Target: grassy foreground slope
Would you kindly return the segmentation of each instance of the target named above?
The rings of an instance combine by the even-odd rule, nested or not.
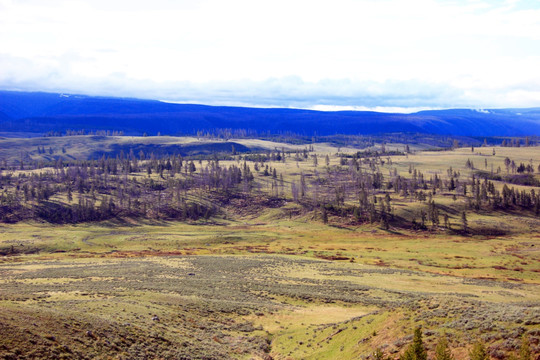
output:
[[[303,177],[327,172],[323,158],[329,154],[329,167],[339,167],[343,160],[335,155],[337,149],[326,146],[318,148],[319,166],[310,161],[269,161],[287,184],[277,202],[263,170],[254,173],[257,192],[249,197],[235,197],[222,204],[220,212],[208,219],[178,221],[166,218],[121,217],[107,221],[57,225],[32,220],[0,225],[0,355],[5,358],[90,358],[277,359],[352,359],[370,356],[377,347],[396,359],[410,342],[413,329],[421,324],[430,357],[438,340],[446,335],[456,359],[465,359],[472,344],[478,340],[485,342],[493,359],[502,359],[515,353],[523,335],[529,338],[534,354],[540,354],[540,220],[532,211],[519,208],[472,211],[464,195],[440,189],[430,195],[449,219],[450,228],[429,224],[421,230],[408,226],[410,219],[428,208],[426,203],[383,189],[391,197],[394,219],[386,229],[381,222],[357,221],[329,208],[326,224],[319,208],[312,208],[292,199],[290,184]],[[413,168],[427,176],[445,176],[450,165],[463,179],[481,170],[501,167],[500,175],[506,175],[505,159],[538,165],[540,148],[495,148],[468,149],[385,156],[380,172],[396,172],[406,178],[413,178]],[[468,232],[461,231],[460,213],[468,214]],[[63,193],[57,193],[51,201],[66,202]],[[135,175],[160,181],[156,173]],[[539,191],[537,186],[513,185],[521,189]],[[208,195],[197,189],[189,197]],[[224,166],[240,162],[236,160],[221,161]],[[494,186],[500,190],[505,185],[497,179]],[[345,200],[345,205],[358,201],[351,196]],[[476,164],[472,169],[465,166],[467,159]],[[316,188],[308,187],[311,199]]]
[[[441,335],[449,337],[456,356],[464,359],[469,345],[479,338],[489,343],[495,355],[510,352],[523,333],[537,340],[540,304],[538,271],[495,270],[490,263],[512,263],[517,255],[521,262],[538,263],[539,251],[530,249],[530,245],[540,246],[537,240],[531,239],[526,246],[521,238],[491,240],[433,237],[429,239],[385,233],[378,229],[338,229],[316,224],[312,227],[301,221],[286,221],[278,224],[255,225],[232,222],[212,227],[171,223],[111,227],[107,224],[54,227],[36,224],[17,224],[2,229],[2,244],[13,244],[16,237],[39,248],[41,240],[49,245],[38,253],[6,258],[0,267],[2,292],[1,309],[4,355],[49,357],[136,358],[158,354],[166,358],[270,358],[354,358],[371,353],[375,347],[382,347],[386,353],[394,355],[406,346],[413,327],[423,325],[430,351]],[[323,260],[331,255],[349,260]]]

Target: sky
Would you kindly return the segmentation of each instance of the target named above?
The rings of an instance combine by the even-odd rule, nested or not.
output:
[[[309,108],[323,110],[368,109],[410,112],[421,109],[465,107],[469,108],[540,107],[540,0],[507,0],[493,1],[471,0],[270,0],[175,0],[0,0],[0,90],[40,91],[156,99],[173,102],[224,105]]]

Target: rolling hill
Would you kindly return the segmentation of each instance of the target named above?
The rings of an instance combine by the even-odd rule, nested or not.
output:
[[[131,135],[163,133],[171,135],[192,134],[200,130],[223,129],[242,129],[274,133],[292,132],[305,135],[360,134],[375,134],[395,132],[424,133],[443,135],[470,136],[511,136],[540,135],[540,108],[483,110],[459,109],[424,111],[411,114],[385,113],[362,111],[342,111],[330,112],[296,109],[231,107],[168,103],[155,100],[148,100],[42,93],[0,91],[0,131],[4,133],[36,133],[41,134],[51,131],[63,132],[67,130],[119,130]]]

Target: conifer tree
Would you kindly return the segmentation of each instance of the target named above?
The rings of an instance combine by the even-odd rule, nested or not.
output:
[[[448,346],[448,342],[446,338],[447,337],[442,337],[439,341],[436,347],[435,352],[435,360],[453,360],[454,358]]]
[[[487,352],[487,350],[485,346],[482,342],[476,342],[473,346],[469,353],[470,360],[489,360],[489,356]]]
[[[328,222],[328,215],[325,207],[323,207],[322,210],[322,219],[324,224],[327,224]]]
[[[522,341],[519,353],[519,360],[532,360],[532,355],[528,338],[524,335],[523,336]]]
[[[465,233],[468,229],[468,223],[466,215],[465,211],[464,213],[463,211],[461,216],[462,228]]]
[[[414,332],[413,341],[409,346],[405,352],[400,358],[400,360],[427,360],[427,352],[423,343],[422,336],[422,332],[421,327],[417,327]]]
[[[380,348],[378,348],[373,352],[372,356],[374,360],[386,360],[386,359],[383,352]]]

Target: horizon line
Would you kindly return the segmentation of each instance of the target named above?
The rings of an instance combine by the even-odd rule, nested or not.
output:
[[[513,109],[533,109],[540,108],[540,106],[524,107],[508,107],[503,106],[499,107],[478,107],[458,106],[452,107],[430,106],[413,106],[409,107],[401,106],[380,106],[346,105],[324,104],[315,104],[307,106],[275,105],[268,105],[257,103],[248,103],[241,101],[202,102],[195,100],[174,100],[154,98],[149,97],[100,95],[57,91],[37,90],[28,90],[0,88],[0,91],[26,93],[34,93],[57,94],[61,97],[81,96],[87,97],[140,100],[143,101],[157,101],[162,103],[184,105],[196,105],[216,107],[233,107],[263,109],[280,109],[303,110],[326,112],[341,112],[345,111],[362,112],[370,112],[390,114],[412,114],[424,111],[463,110],[470,110],[488,114],[490,110]]]

